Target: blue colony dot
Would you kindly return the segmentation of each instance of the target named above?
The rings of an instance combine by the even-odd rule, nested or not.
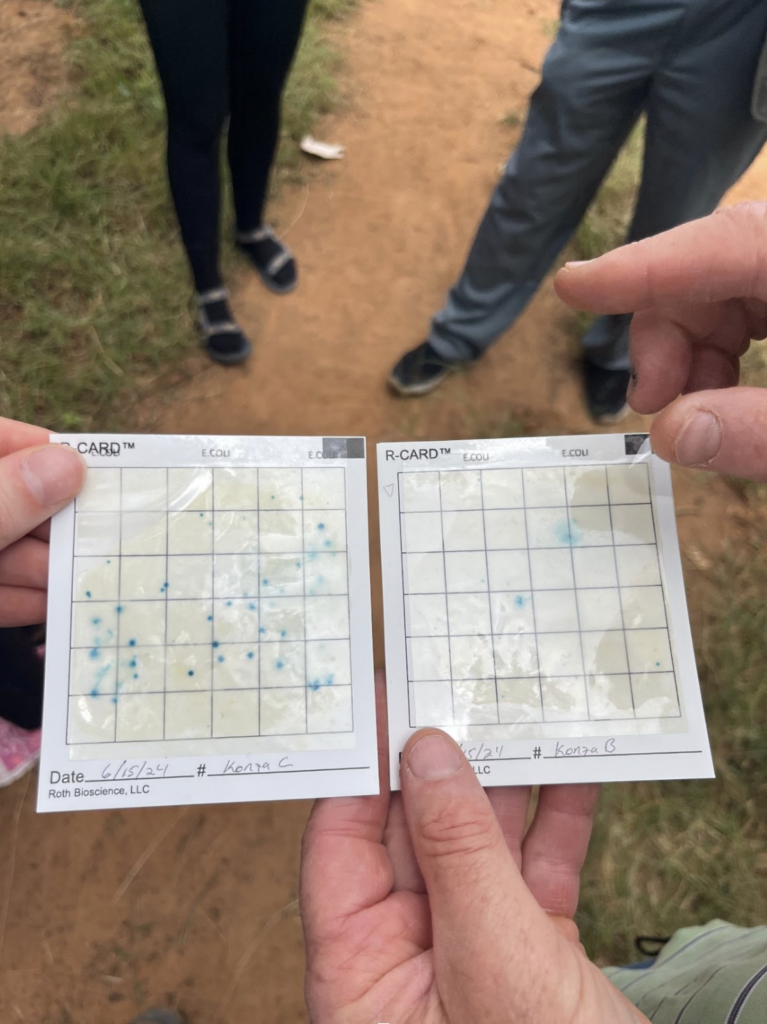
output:
[[[135,658],[133,658],[129,663],[129,668],[134,669],[137,667],[137,662]]]
[[[280,670],[284,667],[284,663],[280,660],[275,661],[275,667],[279,670]]]
[[[318,522],[317,528],[318,530],[323,531],[325,528],[325,524],[321,522],[319,524]]]
[[[259,633],[261,634],[265,634],[266,632],[266,628],[262,626],[259,629]]]
[[[523,595],[517,595],[514,600],[515,607],[522,608],[525,604],[525,599]]]
[[[581,542],[582,536],[581,532],[575,523],[569,520],[558,525],[555,529],[555,534],[559,543],[570,546],[578,545]]]
[[[204,518],[204,513],[202,512],[200,512],[199,515],[200,518]]]
[[[233,603],[230,599],[226,603],[226,607],[231,607]]]
[[[219,646],[219,641],[215,640],[212,643],[213,648],[218,648]]]
[[[134,673],[133,678],[134,680],[138,680],[139,676],[138,673]]]
[[[271,500],[275,500],[275,496],[273,493],[271,496]]]
[[[656,661],[656,667],[660,667],[661,665],[660,661]]]
[[[310,689],[316,692],[320,687],[320,680],[315,680],[307,684]]]
[[[329,549],[332,545],[332,540],[328,539],[324,541],[324,547]]]
[[[296,568],[301,568],[301,562],[296,562]]]
[[[124,608],[125,607],[117,605],[116,610],[117,614],[121,614],[124,610]]]
[[[100,649],[97,647],[95,647],[90,650],[89,657],[93,660],[97,660],[100,656]]]
[[[266,578],[265,577],[262,581],[262,582],[264,586],[268,586],[269,584],[269,580]]]
[[[217,659],[219,663],[223,663],[225,661],[225,657],[223,655],[219,655]]]
[[[108,559],[106,564],[110,565],[111,563],[112,565],[112,560],[110,559]]]
[[[100,695],[97,684],[96,686],[95,684],[89,694],[93,697],[97,697]]]
[[[115,706],[118,702],[118,699],[116,695],[114,696],[112,696],[111,701]]]
[[[89,600],[92,596],[92,594],[90,590],[89,590],[87,591],[86,592],[86,596]]]
[[[101,618],[97,617],[96,617],[92,619],[92,623],[93,625],[97,625],[101,624],[102,620]]]
[[[211,622],[213,621],[213,617],[212,615],[208,615],[207,618],[208,621]]]
[[[255,603],[251,602],[248,606],[249,610],[253,611],[257,610],[257,606]]]
[[[188,676],[191,677],[195,675],[194,670],[189,670],[188,672]]]
[[[251,660],[254,658],[254,652],[251,651],[247,653],[247,656],[250,661]]]
[[[136,646],[136,640],[135,638],[131,638],[130,640],[129,638],[128,644],[129,646],[134,647]]]
[[[287,635],[287,631],[283,629],[280,633],[281,638],[285,638]]]

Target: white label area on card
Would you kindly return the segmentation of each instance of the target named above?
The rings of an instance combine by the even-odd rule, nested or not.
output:
[[[392,785],[398,785],[398,758],[407,737],[419,727],[442,727],[459,741],[486,785],[711,775],[712,768],[687,615],[668,466],[651,454],[645,435],[598,436],[379,445],[378,451]]]
[[[39,804],[42,810],[144,804],[269,799],[377,791],[364,440],[356,438],[76,437],[60,437],[58,441],[78,447],[90,465],[86,486],[74,504],[54,518],[52,530],[45,705]]]

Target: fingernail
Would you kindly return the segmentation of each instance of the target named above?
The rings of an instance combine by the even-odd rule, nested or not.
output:
[[[462,758],[457,747],[447,736],[440,734],[429,734],[417,742],[411,749],[408,756],[408,766],[412,774],[418,778],[429,781],[439,780],[455,773],[459,770],[462,764]]]
[[[722,438],[722,430],[720,420],[712,413],[705,410],[698,410],[687,421],[677,436],[674,445],[675,460],[682,466],[698,466],[707,464],[716,457],[721,446]]]
[[[21,464],[20,469],[21,475],[34,498],[43,506],[54,507],[74,497],[79,491],[83,483],[85,472],[85,463],[75,451],[59,445],[51,445],[32,452]]]
[[[585,260],[581,261],[570,261],[565,263],[565,269],[571,269],[583,266],[594,261],[592,260]]]

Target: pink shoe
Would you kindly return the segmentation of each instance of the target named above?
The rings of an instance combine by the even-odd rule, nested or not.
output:
[[[9,785],[30,770],[38,762],[40,747],[41,733],[39,729],[32,731],[24,730],[0,718],[0,787]]]

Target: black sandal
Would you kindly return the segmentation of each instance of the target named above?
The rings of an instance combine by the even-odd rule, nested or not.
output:
[[[252,353],[252,345],[237,324],[233,321],[228,304],[228,292],[223,286],[195,295],[199,307],[198,326],[206,351],[213,360],[223,365],[234,365],[243,361]],[[214,306],[219,307],[215,309],[207,308]]]
[[[275,234],[271,226],[265,225],[252,231],[235,233],[235,242],[238,248],[247,255],[267,288],[278,294],[284,294],[292,291],[297,286],[297,268],[294,256]]]

